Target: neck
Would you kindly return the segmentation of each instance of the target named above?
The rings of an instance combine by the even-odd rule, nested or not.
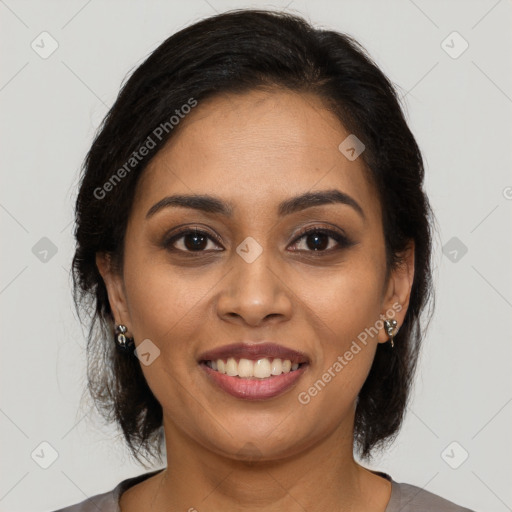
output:
[[[329,437],[297,453],[274,460],[260,460],[256,457],[241,462],[206,449],[184,434],[171,423],[164,421],[168,468],[155,477],[153,511],[187,510],[191,512],[205,510],[216,512],[228,510],[235,512],[275,512],[285,510],[292,512],[335,510],[342,512],[369,511],[384,512],[392,487],[388,481],[370,472],[355,462],[353,457],[352,436],[346,434],[341,427]]]

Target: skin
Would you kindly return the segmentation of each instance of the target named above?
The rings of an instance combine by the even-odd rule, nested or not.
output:
[[[127,225],[124,268],[116,273],[107,254],[97,253],[97,265],[105,281],[116,323],[124,324],[137,345],[147,337],[160,349],[160,356],[142,369],[151,389],[163,407],[168,469],[128,489],[121,498],[122,512],[149,510],[268,511],[384,511],[391,495],[391,483],[356,463],[353,457],[353,426],[356,398],[370,370],[377,345],[389,339],[383,328],[306,406],[298,402],[298,394],[312,386],[361,333],[395,305],[402,308],[394,317],[401,326],[406,315],[414,273],[414,245],[404,255],[404,264],[386,279],[385,251],[380,202],[375,189],[367,179],[362,157],[350,162],[337,147],[350,134],[316,96],[277,90],[218,96],[200,103],[181,123],[175,135],[150,163],[140,180]],[[312,361],[297,385],[282,395],[269,400],[252,402],[234,398],[210,383],[196,360],[203,351],[242,340],[271,341],[305,352]],[[166,195],[177,194],[211,194],[233,206],[233,218],[186,208],[164,208],[146,220],[146,212]],[[282,201],[306,192],[336,189],[348,194],[362,207],[365,219],[347,204],[321,204],[280,218],[276,206]],[[201,253],[186,250],[195,242],[188,236],[174,241],[175,252],[164,246],[166,235],[177,233],[179,224],[219,236],[222,243],[207,239]],[[303,227],[330,228],[345,234],[354,244],[345,248],[330,236],[321,250],[313,251],[314,239],[296,236]],[[237,254],[236,247],[249,235],[259,243],[263,253],[250,264]]]

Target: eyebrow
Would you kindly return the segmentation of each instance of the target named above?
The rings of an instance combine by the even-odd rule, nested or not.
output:
[[[331,189],[323,191],[310,192],[285,200],[278,205],[278,215],[282,217],[311,207],[329,204],[343,204],[352,207],[365,221],[366,219],[363,209],[351,196],[336,189]],[[231,204],[224,202],[218,198],[210,195],[187,195],[180,194],[165,197],[152,206],[148,211],[146,215],[147,220],[163,209],[170,207],[178,207],[194,209],[208,213],[219,214],[229,218],[233,216],[233,208]]]

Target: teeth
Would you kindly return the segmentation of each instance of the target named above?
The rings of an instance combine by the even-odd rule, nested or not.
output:
[[[227,361],[225,368],[227,376],[238,376],[238,365],[235,359],[230,357]]]
[[[215,361],[208,361],[207,364],[212,369],[229,376],[237,376],[241,378],[258,378],[263,379],[297,370],[299,367],[299,363],[293,363],[289,360],[283,360],[276,358],[271,361],[269,358],[263,358],[255,361],[243,358],[238,361],[232,357],[224,361],[222,358]]]
[[[281,359],[274,359],[272,363],[271,370],[271,375],[275,375],[273,376],[280,375],[282,372],[282,363]]]
[[[243,378],[247,378],[255,376],[254,375],[254,365],[253,361],[246,359],[241,359],[239,363],[238,364],[238,376]]]
[[[270,361],[266,358],[262,359],[252,362],[253,370],[253,376],[259,378],[267,378],[271,376],[271,368]],[[239,367],[240,367],[242,362],[241,360]]]

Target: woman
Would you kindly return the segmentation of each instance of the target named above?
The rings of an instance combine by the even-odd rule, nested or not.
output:
[[[253,10],[236,10],[206,19],[171,36],[132,74],[106,118],[86,160],[76,208],[75,300],[93,308],[89,344],[89,387],[101,411],[118,423],[135,458],[157,459],[164,440],[167,467],[123,481],[112,490],[61,511],[287,511],[341,511],[396,512],[405,510],[468,511],[444,499],[361,466],[354,458],[354,447],[363,461],[394,438],[402,422],[423,332],[419,317],[431,298],[431,234],[433,218],[423,187],[423,169],[421,153],[405,121],[392,85],[354,40],[337,32],[317,30],[300,18],[287,14]]]

